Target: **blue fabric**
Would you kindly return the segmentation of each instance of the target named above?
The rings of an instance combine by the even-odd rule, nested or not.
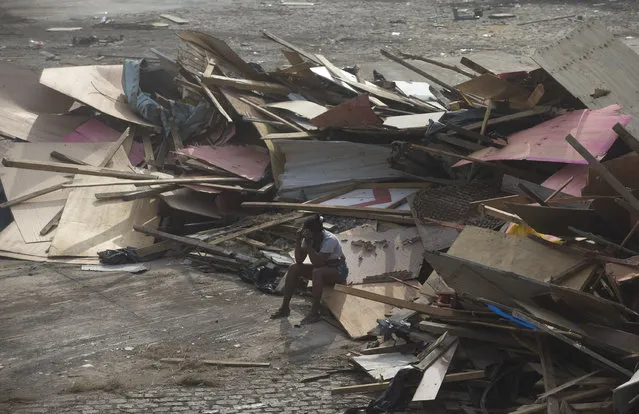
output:
[[[171,129],[171,118],[176,123],[178,132],[183,140],[188,139],[199,130],[204,128],[213,115],[213,110],[204,100],[195,106],[181,102],[170,100],[170,110],[164,107],[154,100],[151,94],[143,92],[140,87],[140,70],[143,60],[125,59],[123,67],[122,85],[130,107],[147,121],[163,128],[165,136],[169,136]]]

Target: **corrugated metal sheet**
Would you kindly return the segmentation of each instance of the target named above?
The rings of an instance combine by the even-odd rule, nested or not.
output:
[[[621,104],[624,113],[639,117],[639,55],[616,38],[601,25],[589,23],[574,31],[566,38],[553,45],[541,49],[533,56],[533,60],[549,73],[572,94],[579,99],[590,109],[598,109],[614,104]],[[598,97],[595,93],[596,88],[603,90],[610,91],[607,95]],[[634,121],[629,128],[636,134],[638,130]]]

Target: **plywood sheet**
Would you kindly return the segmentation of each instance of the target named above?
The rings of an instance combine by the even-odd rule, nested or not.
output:
[[[125,121],[145,126],[152,126],[133,111],[126,101],[122,84],[123,65],[110,65],[100,66],[94,65],[92,66],[81,66],[43,69],[40,79],[40,83],[94,108],[99,111]]]
[[[382,318],[393,309],[393,306],[358,297],[335,291],[330,288],[325,288],[323,295],[323,301],[331,312],[352,338],[359,338],[367,336],[368,332],[377,326],[377,319]],[[361,285],[357,288],[371,292],[406,300],[411,300],[416,297],[418,291],[398,282],[392,282],[388,283],[378,283]]]
[[[470,226],[466,226],[448,251],[449,255],[469,260],[487,266],[543,281],[562,272],[584,260],[580,257],[566,254],[538,243],[525,237],[510,235],[486,229]],[[580,289],[593,270],[594,266],[589,266],[564,282],[563,286],[575,289]]]
[[[70,132],[88,118],[81,116],[69,116],[61,115],[70,109],[74,101],[70,98],[38,83],[38,77],[36,73],[4,63],[0,63],[0,134],[33,142],[58,140]]]
[[[349,269],[348,284],[363,284],[364,278],[383,275],[417,277],[421,268],[424,250],[416,227],[409,228],[401,227],[377,233],[370,225],[365,225],[336,235],[340,242]]]
[[[80,188],[73,189],[69,194],[62,217],[49,252],[49,257],[67,256],[93,257],[100,251],[108,249],[117,249],[125,247],[145,247],[153,244],[153,237],[132,230],[134,225],[147,226],[153,227],[157,225],[157,212],[159,201],[155,199],[143,199],[130,201],[110,200],[97,200],[95,194],[99,192],[132,191],[136,189],[135,185],[125,186],[115,186]],[[122,146],[114,158],[114,168],[126,169],[128,162]],[[110,182],[114,179],[106,177],[88,177],[76,176],[73,183],[106,181]]]
[[[52,240],[53,234],[42,236],[38,233],[65,205],[69,190],[60,190],[11,207],[12,213],[25,242],[32,243]],[[55,161],[49,157],[52,151],[57,151],[94,165],[101,162],[109,148],[108,144],[98,143],[62,143],[45,142],[41,143],[16,143],[8,144],[8,151],[6,156],[17,159],[24,158],[42,161]],[[10,200],[32,192],[72,180],[69,176],[50,172],[12,168],[0,166],[0,176],[7,198]]]
[[[25,243],[19,230],[17,223],[14,221],[8,225],[5,229],[0,232],[0,247],[2,250],[0,256],[7,257],[4,253],[8,253],[8,252],[21,255],[31,256],[38,261],[42,261],[46,260],[50,242],[47,241],[34,243]]]
[[[210,146],[188,147],[177,151],[177,153],[202,161],[238,176],[256,182],[261,180],[264,176],[270,160],[269,155],[266,149],[260,147],[248,145],[226,145],[224,146]]]

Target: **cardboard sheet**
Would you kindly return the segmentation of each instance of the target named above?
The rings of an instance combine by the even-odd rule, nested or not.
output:
[[[326,288],[323,293],[323,300],[327,307],[348,333],[351,338],[361,338],[367,336],[368,332],[377,326],[377,319],[382,318],[393,309],[393,306],[358,297],[335,291],[330,288]],[[389,282],[387,283],[379,283],[360,285],[356,288],[379,294],[406,300],[413,300],[418,294],[417,290],[409,287],[397,282]]]
[[[135,190],[135,185],[99,187],[76,188],[71,191],[68,197],[61,220],[51,246],[49,253],[51,257],[66,256],[95,257],[98,251],[128,247],[145,247],[153,244],[154,238],[134,231],[132,226],[137,225],[152,227],[157,226],[157,212],[159,201],[155,199],[143,199],[130,201],[112,200],[96,200],[95,193]],[[129,166],[122,146],[114,158],[113,168],[124,170]],[[114,179],[106,177],[89,177],[76,175],[73,183],[106,181],[110,182]]]
[[[126,101],[122,84],[123,65],[96,66],[98,65],[86,66],[51,68],[44,69],[40,78],[40,83],[92,107],[101,112],[134,124],[151,127],[152,125],[140,117],[131,109]]]
[[[188,147],[175,152],[207,163],[236,175],[256,182],[261,180],[264,176],[270,160],[268,152],[263,148],[255,146],[246,145],[242,146],[236,145],[228,145],[224,146],[210,146]]]
[[[53,234],[51,233],[41,237],[39,232],[65,205],[69,190],[59,190],[11,207],[12,213],[25,242],[32,243],[52,240]],[[53,161],[50,157],[51,151],[57,151],[94,165],[101,162],[109,148],[108,144],[96,143],[16,143],[8,144],[8,149],[7,157],[16,158],[27,158],[40,161]],[[44,171],[39,171],[4,167],[0,165],[0,176],[7,198],[10,200],[26,194],[71,180],[70,176]]]
[[[570,164],[587,164],[586,160],[582,157],[566,142],[565,137],[569,134],[573,135],[592,155],[599,159],[603,158],[618,136],[611,128],[617,123],[627,125],[632,116],[619,114],[621,107],[617,105],[612,105],[598,110],[579,110],[571,112],[509,136],[507,145],[500,149],[489,147],[473,153],[471,157],[486,161],[509,160],[522,160],[565,163]],[[468,161],[464,160],[454,164],[458,166],[468,164]]]
[[[70,116],[62,115],[70,109],[74,101],[70,98],[38,83],[38,77],[36,73],[5,63],[0,63],[0,135],[36,142],[41,141],[55,141],[66,135],[88,118],[81,116]]]

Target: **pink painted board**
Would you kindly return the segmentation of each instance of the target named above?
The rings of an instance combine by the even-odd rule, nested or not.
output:
[[[114,142],[118,140],[122,133],[108,126],[94,117],[77,128],[71,133],[63,138],[62,142],[94,143],[99,142]],[[128,155],[131,164],[135,166],[141,163],[144,159],[144,147],[142,143],[134,140]]]
[[[270,161],[268,151],[264,148],[253,146],[225,145],[227,146],[210,146],[188,147],[175,152],[179,154],[187,156],[207,163],[241,177],[257,182],[263,178]]]
[[[97,142],[112,142],[117,140],[121,135],[122,133],[106,125],[97,119],[93,118],[81,125],[69,135],[65,136],[62,140],[62,142],[82,142],[86,143]]]
[[[544,181],[541,185],[544,187],[555,190],[559,188],[571,177],[573,177],[572,181],[560,192],[579,197],[582,195],[582,189],[587,185],[588,173],[589,168],[588,165],[574,164],[568,164]]]
[[[632,116],[618,114],[621,108],[618,104],[597,110],[578,110],[560,116],[535,126],[526,130],[520,131],[508,137],[508,144],[500,149],[491,147],[480,150],[469,156],[486,161],[509,160],[522,160],[565,163],[570,164],[588,164],[565,140],[566,135],[571,134],[592,154],[599,159],[603,158],[616,139],[616,135],[611,128],[617,123],[627,126]],[[470,163],[463,159],[454,166],[459,166]]]

